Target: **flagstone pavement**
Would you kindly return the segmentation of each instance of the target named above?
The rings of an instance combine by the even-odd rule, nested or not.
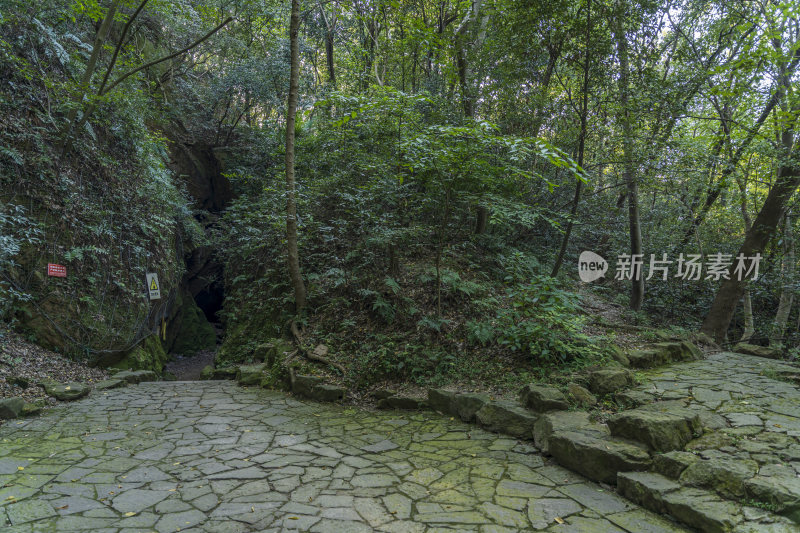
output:
[[[231,382],[147,382],[127,388],[94,393],[88,398],[45,412],[40,418],[8,422],[0,428],[0,531],[9,532],[91,531],[96,532],[203,532],[298,531],[343,533],[377,531],[392,532],[480,531],[485,533],[542,530],[564,532],[673,532],[685,530],[668,520],[644,510],[604,488],[549,462],[529,443],[493,434],[434,413],[372,411],[337,405],[299,401],[282,393],[242,388]]]

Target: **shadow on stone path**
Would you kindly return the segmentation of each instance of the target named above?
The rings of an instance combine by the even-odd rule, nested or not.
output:
[[[240,388],[229,382],[155,382],[101,393],[46,413],[42,418],[10,423],[0,429],[0,524],[6,532],[89,530],[99,532],[189,532],[304,531],[341,533],[375,531],[398,532],[469,531],[496,532],[542,530],[585,532],[683,531],[679,527],[559,467],[545,462],[532,446],[432,414],[369,412],[345,407],[301,402],[279,393]]]

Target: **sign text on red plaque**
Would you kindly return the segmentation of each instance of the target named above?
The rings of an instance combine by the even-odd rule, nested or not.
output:
[[[62,265],[56,264],[48,263],[47,270],[48,276],[55,277],[61,277],[65,278],[67,276],[66,267]]]

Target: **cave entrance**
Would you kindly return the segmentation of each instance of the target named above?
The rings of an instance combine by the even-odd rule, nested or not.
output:
[[[167,326],[167,349],[172,357],[166,368],[180,380],[199,380],[202,368],[213,363],[217,347],[223,336],[223,322],[220,315],[225,300],[224,265],[215,255],[213,248],[202,243],[184,241],[184,259],[186,270],[178,289],[178,297]],[[185,183],[187,192],[193,199],[195,218],[208,234],[213,228],[221,213],[233,198],[231,185],[223,173],[220,159],[215,148],[208,145],[174,142],[171,146],[171,169]]]

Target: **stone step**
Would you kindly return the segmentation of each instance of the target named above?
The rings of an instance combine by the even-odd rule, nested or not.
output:
[[[686,341],[680,342],[663,342],[655,343],[642,350],[633,350],[627,353],[627,357],[631,367],[638,368],[649,368],[663,365],[679,361],[687,361],[698,360],[702,358],[702,352],[693,343]]]
[[[505,434],[520,438],[531,439],[533,435],[533,428],[539,416],[525,408],[511,402],[499,401],[490,401],[484,405],[476,412],[475,417],[479,426],[486,430]]]
[[[653,461],[643,445],[605,435],[595,427],[590,426],[582,429],[557,431],[548,438],[548,449],[554,460],[563,466],[579,473],[592,480],[612,484],[616,483],[618,472],[639,471],[649,470]]]
[[[661,452],[668,452],[674,450],[681,450],[689,441],[702,435],[703,429],[698,414],[687,410],[663,412],[652,409],[634,409],[618,413],[609,418],[607,422],[611,435],[636,441],[646,445],[650,450]]]
[[[668,514],[678,521],[697,530],[710,533],[725,533],[733,530],[743,519],[741,505],[727,501],[710,491],[696,488],[686,487],[657,473],[649,472],[620,472],[617,481],[618,492],[623,496],[649,510],[662,514]]]
[[[564,410],[568,409],[569,405],[565,396],[560,390],[554,387],[534,384],[528,384],[522,388],[519,394],[520,403],[529,409],[538,413],[542,413],[550,411]]]

